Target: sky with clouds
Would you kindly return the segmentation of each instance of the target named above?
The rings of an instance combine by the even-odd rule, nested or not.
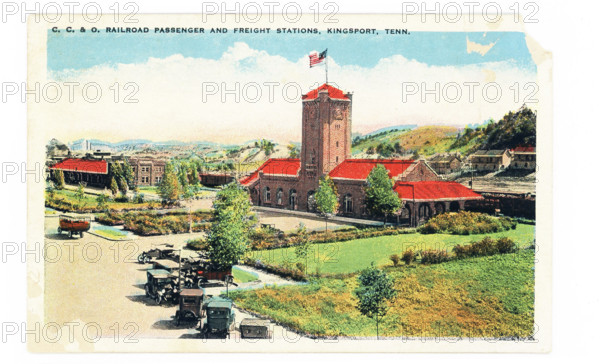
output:
[[[266,138],[284,142],[300,140],[301,106],[300,93],[304,93],[325,81],[325,66],[308,68],[308,52],[328,49],[329,82],[344,90],[353,92],[353,132],[366,133],[382,127],[404,124],[465,125],[479,123],[490,118],[497,119],[522,105],[526,96],[535,90],[528,82],[536,82],[536,67],[528,50],[524,34],[513,32],[461,33],[412,32],[408,35],[380,35],[300,34],[234,34],[230,31],[226,34],[113,34],[49,33],[47,47],[48,80],[59,82],[97,83],[103,91],[97,102],[83,99],[81,87],[76,88],[73,102],[64,97],[48,106],[52,120],[54,137],[66,142],[81,138],[96,138],[112,141],[135,139],[198,141],[204,140],[228,143],[238,143],[257,138]],[[123,102],[130,93],[136,103]]]

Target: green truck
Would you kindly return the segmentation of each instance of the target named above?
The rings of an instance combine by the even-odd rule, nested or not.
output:
[[[233,303],[230,299],[223,297],[212,297],[206,301],[205,306],[206,318],[204,323],[202,326],[205,337],[212,335],[216,335],[224,337],[229,337],[231,331],[233,331],[235,327],[235,314],[233,311]]]

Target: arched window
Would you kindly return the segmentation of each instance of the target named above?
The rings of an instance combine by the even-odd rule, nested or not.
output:
[[[344,205],[344,212],[347,213],[352,213],[353,211],[353,202],[351,194],[346,194],[344,197],[343,203]]]
[[[271,200],[271,194],[270,189],[269,187],[265,187],[264,192],[264,196],[265,202],[270,202]]]
[[[289,208],[293,210],[296,210],[297,206],[297,193],[295,189],[291,189],[289,192]]]
[[[279,188],[276,193],[276,202],[278,205],[282,205],[283,203],[283,190],[280,188]]]
[[[315,191],[312,190],[308,192],[307,199],[307,204],[308,210],[309,212],[313,212],[317,209],[316,208]]]

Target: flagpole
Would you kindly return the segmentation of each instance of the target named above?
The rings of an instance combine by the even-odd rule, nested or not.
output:
[[[325,84],[328,84],[328,58],[326,55],[325,60],[326,76],[326,80]]]

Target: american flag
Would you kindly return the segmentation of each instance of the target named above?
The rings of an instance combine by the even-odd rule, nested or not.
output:
[[[313,52],[309,54],[309,66],[311,67],[315,66],[320,63],[326,58],[327,54],[327,48],[326,50],[320,53],[316,52]]]

